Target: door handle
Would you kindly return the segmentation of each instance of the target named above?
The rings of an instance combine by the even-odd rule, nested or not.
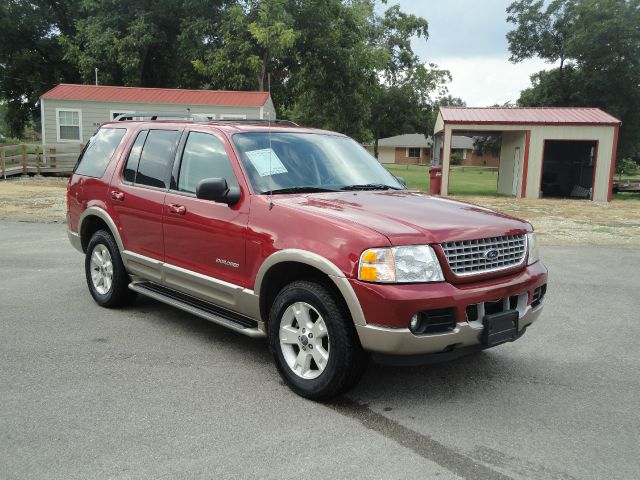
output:
[[[178,215],[185,215],[187,210],[185,206],[176,204],[169,204],[168,207],[170,213]]]
[[[125,197],[125,193],[121,192],[114,190],[115,191],[111,191],[111,198],[116,201],[123,201]]]

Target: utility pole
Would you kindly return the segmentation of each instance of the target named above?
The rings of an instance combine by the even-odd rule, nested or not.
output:
[[[95,71],[95,84],[97,87],[98,83],[98,69],[96,66]]]

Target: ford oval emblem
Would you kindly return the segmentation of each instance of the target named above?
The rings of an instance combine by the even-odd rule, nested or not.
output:
[[[499,251],[496,249],[490,249],[484,252],[484,257],[489,260],[495,260],[499,255]]]

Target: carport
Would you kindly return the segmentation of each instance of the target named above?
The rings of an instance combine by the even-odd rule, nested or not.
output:
[[[596,201],[610,201],[611,197],[619,127],[622,122],[598,108],[488,108],[442,107],[439,112],[434,129],[434,143],[432,164],[443,166],[441,194],[447,196],[449,189],[449,172],[451,156],[451,140],[453,135],[479,136],[486,135],[500,135],[502,139],[498,177],[498,193],[523,198],[559,197],[592,199]]]

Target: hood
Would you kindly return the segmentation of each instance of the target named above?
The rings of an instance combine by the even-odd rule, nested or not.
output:
[[[287,205],[297,210],[306,210],[310,213],[334,217],[348,222],[360,224],[386,236],[393,245],[401,245],[427,243],[439,243],[524,233],[532,230],[530,225],[522,220],[475,205],[410,191],[359,191],[353,192],[325,193],[274,197],[275,203]]]

